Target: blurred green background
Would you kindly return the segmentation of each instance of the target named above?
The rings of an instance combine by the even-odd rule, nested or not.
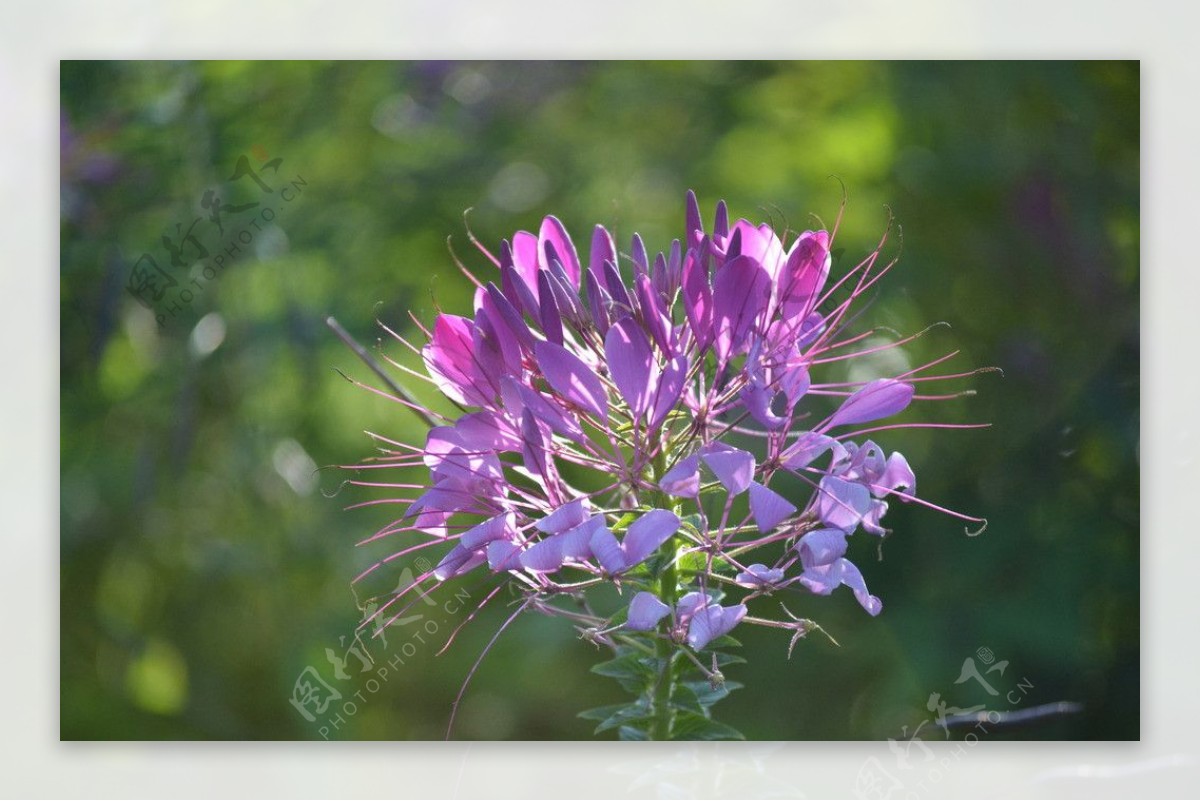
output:
[[[593,223],[612,225],[623,249],[635,227],[655,251],[682,234],[684,191],[695,188],[707,219],[721,197],[736,215],[808,228],[836,217],[844,183],[850,199],[839,235],[844,269],[875,245],[891,209],[903,230],[903,258],[862,320],[908,333],[946,320],[881,370],[962,350],[950,367],[1002,366],[966,382],[979,396],[915,408],[908,418],[993,423],[986,431],[891,431],[878,441],[909,456],[926,499],[990,519],[984,535],[970,539],[952,518],[893,503],[883,562],[861,534],[851,551],[885,610],[872,620],[844,590],[829,598],[797,597],[791,609],[819,621],[842,645],[811,638],[786,660],[786,634],[741,626],[747,664],[728,672],[747,686],[715,709],[752,739],[905,738],[926,719],[932,692],[952,706],[1006,709],[1062,700],[1084,703],[1085,712],[987,738],[1137,739],[1139,731],[1138,408],[1139,386],[1139,69],[1137,63],[178,63],[62,62],[61,203],[61,736],[65,739],[440,739],[461,681],[507,611],[502,595],[439,657],[434,651],[492,584],[466,581],[463,601],[414,608],[421,616],[370,644],[371,671],[349,650],[365,596],[393,588],[419,563],[401,558],[354,596],[350,579],[405,540],[354,546],[393,518],[396,505],[342,510],[389,492],[339,486],[347,474],[321,466],[353,463],[373,450],[365,429],[408,443],[423,440],[421,423],[403,409],[346,382],[334,370],[371,382],[369,372],[323,325],[328,314],[373,346],[380,321],[420,338],[410,319],[468,310],[471,295],[445,244],[481,275],[492,269],[468,243],[462,218],[488,247],[554,213],[585,247]],[[623,699],[615,682],[587,672],[600,656],[563,621],[524,616],[507,631],[479,669],[459,711],[456,738],[588,739],[592,728],[576,712]],[[986,676],[1001,697],[956,678],[981,647],[1009,666]],[[152,257],[162,300],[142,303],[127,288]],[[201,260],[237,246],[224,269],[207,278]],[[387,354],[414,367],[414,359],[392,343]],[[163,237],[181,250],[175,266]]]

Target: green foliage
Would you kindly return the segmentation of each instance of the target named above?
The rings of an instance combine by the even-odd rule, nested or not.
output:
[[[679,643],[667,662],[652,653],[654,637],[638,636],[633,644],[617,645],[615,658],[591,667],[593,673],[615,679],[626,692],[635,696],[632,701],[589,709],[578,714],[582,719],[600,721],[593,734],[600,734],[616,728],[621,740],[652,740],[657,721],[664,714],[670,717],[669,740],[718,740],[745,739],[735,728],[713,720],[712,707],[743,685],[723,679],[723,675],[702,669],[680,649],[688,647]],[[713,665],[727,665],[745,661],[740,657],[720,650],[739,645],[732,637],[721,637],[694,658],[701,660],[711,660]],[[663,711],[658,707],[657,690],[664,679],[672,683],[668,697],[669,710]]]

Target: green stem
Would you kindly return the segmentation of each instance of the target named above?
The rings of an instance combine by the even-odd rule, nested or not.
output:
[[[654,723],[652,740],[669,740],[673,721],[673,712],[671,708],[671,698],[673,694],[673,666],[676,653],[676,644],[667,636],[658,640],[656,647],[659,667],[659,674],[654,693]],[[675,538],[671,537],[663,546],[663,553],[669,560],[669,566],[664,569],[660,579],[659,598],[673,609],[677,600],[678,580],[675,564]],[[666,625],[669,629],[671,617],[668,617]]]
[[[659,672],[653,695],[654,721],[651,734],[652,740],[670,740],[673,721],[671,703],[674,687],[673,669],[677,646],[670,637],[670,622],[674,615],[666,618],[663,624],[667,634],[656,642],[656,650]],[[678,599],[677,538],[673,535],[659,549],[665,565],[659,579],[658,598],[673,610]],[[665,452],[661,451],[654,463],[655,484],[665,471]],[[672,504],[664,492],[658,491],[655,495],[655,503],[661,508],[670,508]]]

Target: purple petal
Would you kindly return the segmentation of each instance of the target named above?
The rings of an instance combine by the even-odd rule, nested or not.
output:
[[[548,534],[556,534],[575,527],[585,521],[590,516],[585,508],[583,499],[578,499],[558,507],[555,511],[535,523],[537,529]]]
[[[775,584],[781,581],[784,575],[784,571],[778,568],[772,569],[760,564],[753,564],[748,566],[746,571],[738,573],[734,582],[744,587],[755,588]]]
[[[623,546],[626,566],[631,567],[643,561],[678,530],[681,521],[673,512],[660,509],[655,509],[648,512],[631,524],[624,538]]]
[[[903,411],[911,402],[914,392],[914,385],[893,379],[878,379],[867,384],[844,401],[841,406],[829,419],[824,428],[829,428],[840,425],[858,424],[885,418]]]
[[[605,352],[610,374],[636,419],[641,419],[651,404],[651,387],[657,371],[649,341],[634,318],[627,315],[610,328],[605,339]]]
[[[512,264],[531,292],[536,292],[536,275],[539,265],[539,249],[537,237],[526,231],[518,231],[513,237],[511,249]],[[501,256],[503,262],[503,246]]]
[[[539,320],[543,332],[549,340],[559,345],[563,344],[562,320],[557,301],[551,283],[550,273],[545,270],[541,270],[538,275],[539,297]]]
[[[428,373],[440,391],[451,399],[461,404],[486,405],[486,394],[479,389],[479,372],[474,362],[472,322],[460,316],[441,314],[436,319],[430,342],[423,348],[422,353]]]
[[[851,532],[857,527],[863,515],[868,511],[871,500],[870,492],[862,484],[850,482],[831,476],[826,476],[820,481],[818,498],[816,509],[819,519],[828,526]]]
[[[797,511],[797,507],[779,494],[761,484],[751,481],[749,489],[749,498],[751,511],[759,528],[762,533],[767,533],[792,514]]]
[[[546,573],[556,571],[563,565],[564,559],[562,534],[552,536],[536,543],[527,550],[521,553],[520,558],[521,565],[528,570],[537,573]]]
[[[747,608],[743,603],[733,607],[706,606],[696,611],[692,617],[688,628],[687,643],[695,650],[700,650],[713,640],[727,633],[735,627],[747,613]]]
[[[486,411],[467,414],[460,417],[454,426],[466,448],[470,450],[491,450],[501,452],[520,450],[521,440],[517,433],[506,420],[494,412]]]
[[[636,631],[648,631],[654,629],[658,622],[670,612],[670,608],[650,592],[639,592],[633,599],[629,605],[628,618],[625,628]]]
[[[459,545],[466,549],[475,550],[492,541],[502,539],[510,539],[516,534],[515,523],[515,517],[511,511],[496,516],[474,527],[463,533],[459,540]]]
[[[538,315],[540,292],[536,274],[532,277],[534,289],[531,289],[526,283],[526,279],[520,275],[512,265],[503,261],[505,252],[502,248],[501,255],[501,289],[502,293],[512,306],[537,319]]]
[[[880,599],[870,594],[860,571],[853,563],[846,559],[842,558],[829,565],[807,569],[800,579],[800,583],[816,594],[829,595],[835,589],[843,584],[849,587],[862,607],[873,616],[878,615],[883,608]]]
[[[590,550],[603,569],[611,574],[616,574],[626,570],[625,554],[617,540],[607,527],[602,527],[593,532],[589,542]]]
[[[715,348],[719,360],[726,361],[731,354],[739,350],[748,334],[764,312],[770,296],[770,278],[759,263],[747,257],[737,257],[718,270],[713,281],[713,325],[716,333]]]
[[[545,257],[543,266],[548,266],[549,260],[547,244],[552,247],[555,255],[562,265],[573,287],[577,290],[580,286],[581,270],[579,259],[575,248],[569,236],[561,222],[553,216],[548,216],[543,220],[539,233],[539,255]]]
[[[879,497],[886,491],[902,490],[910,496],[916,493],[916,482],[915,475],[904,456],[896,451],[888,459],[882,475],[872,488]],[[907,497],[899,496],[903,500],[908,501]]]
[[[700,484],[699,475],[699,456],[694,454],[680,461],[661,478],[659,484],[660,489],[670,495],[678,497],[696,497],[699,491]]]
[[[538,341],[535,347],[536,360],[546,379],[559,395],[590,412],[602,421],[607,422],[607,403],[602,383],[593,371],[577,357],[561,346],[548,341]]]
[[[598,278],[590,269],[584,280],[586,286],[588,305],[593,324],[598,332],[602,335],[606,335],[610,321],[608,310],[611,305],[611,299],[601,285],[602,277]],[[601,277],[604,269],[600,267]]]
[[[512,386],[523,405],[554,432],[580,443],[584,438],[583,431],[574,415],[541,393],[523,384],[518,384],[512,376],[506,376],[504,380]]]
[[[634,267],[636,275],[649,275],[649,261],[647,252],[643,241],[639,233],[634,232],[632,236],[630,254]]]
[[[440,582],[468,572],[484,562],[487,558],[482,551],[467,549],[460,544],[451,549],[435,568],[434,575]]]
[[[700,453],[705,463],[713,472],[731,495],[738,495],[749,487],[753,477],[755,468],[755,459],[751,453],[722,444],[713,442],[701,449]]]
[[[715,238],[724,238],[728,236],[729,232],[728,211],[727,206],[724,200],[720,200],[717,204],[714,222],[714,229],[713,234]]]
[[[633,302],[621,278],[620,273],[614,262],[606,261],[603,266],[604,285],[613,301],[618,308],[614,309],[613,316],[619,316],[624,313],[630,313],[633,309]]]
[[[590,546],[591,539],[595,532],[605,527],[605,517],[601,514],[597,514],[572,529],[554,536],[561,538],[563,556],[570,559],[583,560],[591,558],[592,554]]]
[[[520,557],[521,553],[519,546],[512,542],[505,540],[497,540],[488,544],[486,551],[489,567],[494,571],[499,572],[518,569],[521,565]]]
[[[549,455],[545,438],[536,419],[530,410],[527,408],[523,411],[520,430],[522,439],[522,454],[525,466],[528,470],[542,477],[547,483],[551,482]]]
[[[703,222],[700,213],[697,199],[693,190],[689,189],[686,197],[685,242],[691,244],[695,238],[704,234]]]
[[[862,523],[863,531],[880,536],[884,536],[888,531],[881,525],[881,520],[888,508],[887,502],[880,500],[872,500],[867,511],[863,516]]]
[[[696,259],[694,252],[689,252],[683,267],[682,294],[686,316],[700,352],[704,351],[711,343],[713,338],[713,294],[708,282],[707,270],[704,265]]]
[[[661,352],[669,356],[672,352],[671,337],[672,324],[669,318],[666,314],[658,292],[653,286],[649,277],[644,275],[639,275],[635,280],[635,288],[642,317],[651,336],[658,346]]]
[[[838,529],[820,529],[808,533],[802,537],[795,547],[800,555],[802,564],[806,570],[816,567],[829,565],[845,555],[847,548],[846,533]]]
[[[681,625],[686,624],[691,618],[697,608],[711,603],[710,597],[706,594],[698,592],[689,592],[682,597],[676,604],[676,618]]]
[[[793,444],[783,451],[781,455],[782,464],[789,469],[798,471],[806,467],[830,448],[834,448],[835,452],[841,449],[840,444],[833,438],[823,434],[810,431],[802,433]]]
[[[677,405],[682,394],[684,387],[688,369],[688,357],[682,354],[670,360],[659,376],[655,389],[653,410],[648,422],[649,428],[656,428]]]
[[[849,587],[862,607],[872,616],[876,616],[882,611],[882,604],[879,598],[870,594],[865,583],[865,580],[858,568],[851,561],[842,559],[843,567],[842,583]]]
[[[747,410],[754,419],[765,427],[772,429],[778,429],[788,422],[788,417],[775,414],[772,409],[777,394],[775,390],[767,388],[762,382],[756,380],[748,383],[741,393],[741,399]]]
[[[589,273],[599,282],[603,282],[604,277],[603,270],[603,265],[605,261],[616,262],[617,258],[615,244],[609,232],[602,225],[596,225],[593,232],[588,269]]]
[[[828,233],[824,231],[805,231],[793,244],[780,277],[779,299],[785,319],[801,318],[811,312],[827,279],[831,264]]]
[[[559,262],[555,261],[550,264],[549,272],[549,283],[553,292],[560,314],[577,326],[582,326],[585,319],[584,309],[578,293],[578,288],[571,288],[570,280]]]

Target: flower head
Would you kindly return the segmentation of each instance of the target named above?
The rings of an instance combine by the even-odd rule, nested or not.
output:
[[[906,459],[863,436],[908,424],[880,423],[931,397],[916,393],[919,383],[958,376],[925,376],[932,365],[858,382],[827,380],[831,367],[908,341],[879,344],[852,330],[852,308],[896,262],[880,263],[881,245],[841,276],[831,276],[833,233],[816,229],[783,238],[769,226],[730,220],[722,202],[711,230],[704,228],[694,194],[688,193],[684,235],[652,259],[636,233],[623,260],[608,230],[596,225],[583,258],[560,221],[547,216],[536,235],[520,231],[489,257],[497,271],[476,285],[473,317],[439,314],[421,351],[431,382],[463,412],[433,428],[417,452],[389,451],[384,464],[428,466],[431,483],[407,509],[407,526],[431,536],[426,546],[450,545],[426,579],[440,583],[478,570],[511,575],[540,612],[588,617],[556,607],[552,600],[607,582],[633,587],[628,608],[609,617],[592,616],[593,631],[655,631],[698,652],[745,620],[796,629],[794,624],[748,617],[745,599],[781,591],[828,595],[844,585],[871,616],[883,609],[858,567],[846,558],[848,540],[859,532],[880,537],[889,502],[918,502],[915,477]],[[718,604],[725,590],[743,595],[739,604]]]

